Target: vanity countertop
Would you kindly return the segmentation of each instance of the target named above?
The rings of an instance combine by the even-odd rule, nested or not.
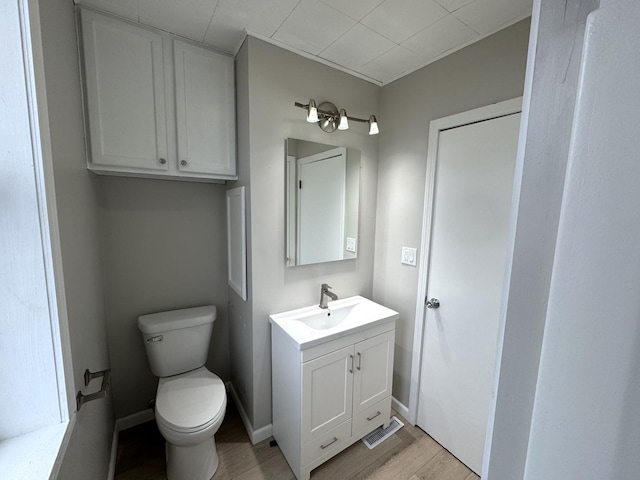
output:
[[[398,319],[399,313],[358,295],[329,302],[327,309],[322,309],[317,305],[305,307],[268,316],[273,327],[281,329],[294,344],[301,350],[385,323],[393,322]]]

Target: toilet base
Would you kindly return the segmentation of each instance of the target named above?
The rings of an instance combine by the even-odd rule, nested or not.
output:
[[[216,449],[215,440],[213,436],[199,444],[188,446],[179,446],[166,442],[165,450],[166,454],[167,474],[168,480],[210,480],[216,471],[219,463],[219,458]]]

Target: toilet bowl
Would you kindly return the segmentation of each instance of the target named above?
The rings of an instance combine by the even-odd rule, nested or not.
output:
[[[138,325],[141,332],[152,372],[159,378],[155,406],[156,423],[166,442],[167,480],[210,480],[219,464],[214,437],[224,418],[227,401],[225,386],[222,380],[203,366],[206,360],[216,314],[216,306],[206,306],[139,316]]]
[[[161,378],[158,385],[156,400],[156,421],[159,429],[166,441],[167,475],[169,480],[191,479],[196,480],[209,480],[215,472],[219,463],[214,436],[222,423],[225,413],[227,401],[225,386],[219,377],[202,367],[196,370],[171,377]]]

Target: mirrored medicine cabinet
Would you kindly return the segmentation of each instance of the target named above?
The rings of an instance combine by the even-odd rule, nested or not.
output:
[[[360,168],[361,151],[353,149],[289,138],[286,142],[285,156],[286,224],[286,264],[290,267],[294,266],[353,259],[357,258]]]

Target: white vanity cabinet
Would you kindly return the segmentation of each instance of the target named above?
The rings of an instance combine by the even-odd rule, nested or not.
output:
[[[232,57],[181,41],[168,34],[145,28],[82,8],[80,14],[81,21],[85,103],[88,139],[88,168],[95,173],[201,181],[216,181],[236,178],[235,157],[235,112],[234,61]]]
[[[273,430],[273,434],[288,462],[299,480],[308,480],[312,470],[380,426],[388,424],[390,419],[395,326],[394,320],[303,349],[299,348],[283,330],[272,324]]]

